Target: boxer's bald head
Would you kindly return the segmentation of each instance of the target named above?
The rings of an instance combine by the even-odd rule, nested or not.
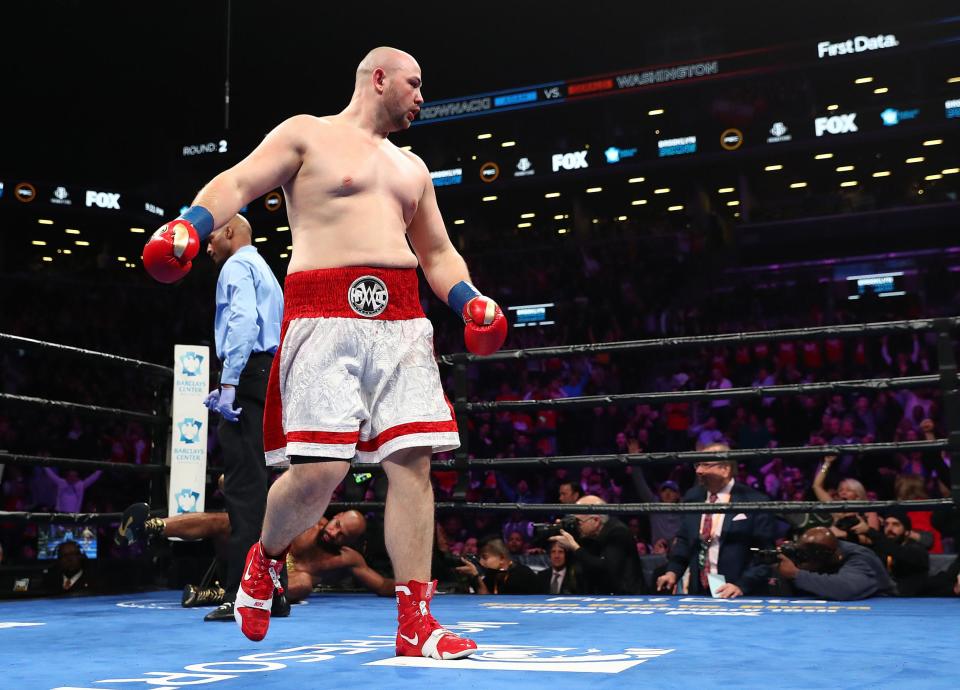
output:
[[[365,119],[369,119],[375,129],[384,134],[408,128],[423,101],[420,89],[422,81],[420,66],[411,54],[395,48],[383,46],[372,49],[357,66],[354,94],[348,111],[353,110]]]
[[[386,46],[381,46],[373,49],[367,53],[358,66],[356,76],[356,83],[358,87],[369,80],[378,68],[389,76],[398,70],[415,69],[419,75],[420,67],[412,55],[401,50]]]
[[[242,215],[237,214],[226,224],[217,229],[209,236],[208,241],[207,253],[215,263],[220,264],[230,257],[240,248],[252,244],[252,229],[248,221]]]

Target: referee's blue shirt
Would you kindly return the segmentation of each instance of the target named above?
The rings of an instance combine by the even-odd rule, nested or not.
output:
[[[222,364],[221,383],[238,385],[240,375],[252,353],[264,352],[273,353],[279,347],[283,305],[283,292],[275,276],[255,247],[247,245],[241,248],[225,261],[218,279],[216,292],[215,343],[218,357]]]

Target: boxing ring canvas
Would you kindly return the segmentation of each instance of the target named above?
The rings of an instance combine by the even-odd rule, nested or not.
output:
[[[396,608],[393,600],[369,595],[316,595],[294,608],[289,618],[273,620],[268,637],[261,643],[247,642],[234,623],[203,623],[204,609],[181,609],[178,592],[162,591],[130,595],[0,602],[0,686],[11,690],[142,689],[267,689],[464,687],[473,690],[510,687],[591,688],[953,688],[960,687],[956,653],[960,646],[960,599],[874,599],[858,602],[746,598],[725,601],[696,597],[590,597],[438,595],[432,608],[442,623],[477,640],[479,651],[470,659],[443,662],[393,656]]]

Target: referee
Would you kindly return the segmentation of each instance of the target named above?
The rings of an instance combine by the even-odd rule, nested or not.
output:
[[[220,415],[218,438],[224,454],[224,492],[231,530],[227,551],[226,597],[224,603],[205,617],[204,621],[234,621],[234,596],[239,588],[247,552],[259,537],[265,513],[268,488],[268,477],[263,448],[263,412],[269,374],[274,354],[279,346],[283,306],[282,289],[272,271],[252,244],[252,228],[243,216],[237,215],[209,236],[207,253],[221,268],[216,289],[215,336],[216,352],[221,364],[220,386],[208,395],[203,404]],[[289,615],[289,606],[279,594],[273,604],[273,616]]]

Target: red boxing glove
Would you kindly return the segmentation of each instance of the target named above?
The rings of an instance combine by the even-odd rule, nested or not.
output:
[[[199,235],[193,224],[181,217],[160,227],[145,245],[142,258],[145,269],[156,281],[163,283],[172,283],[184,277],[192,269],[192,260],[199,253],[200,245]]]
[[[489,355],[500,349],[506,339],[508,328],[508,323],[499,306],[493,300],[483,296],[479,296],[472,299],[463,306],[463,316],[465,323],[464,336],[467,349],[472,353],[484,356]]]

